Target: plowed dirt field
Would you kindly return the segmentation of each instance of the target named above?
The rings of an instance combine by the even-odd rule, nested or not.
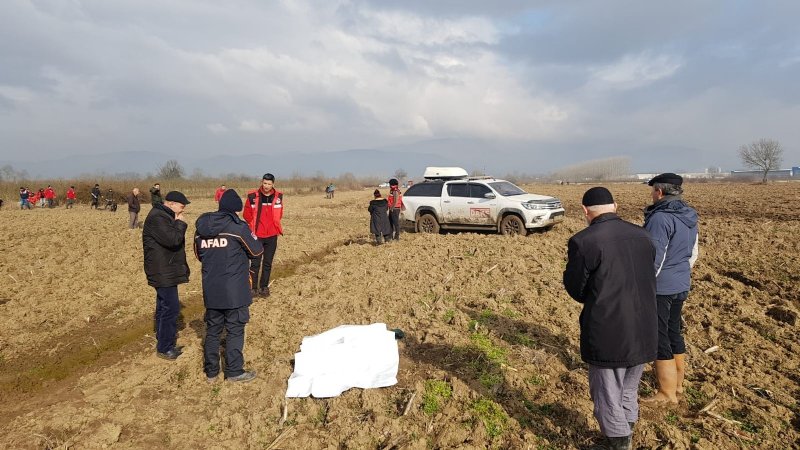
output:
[[[117,213],[91,210],[84,205],[66,209],[21,211],[6,207],[0,215],[0,448],[294,448],[303,449],[586,448],[599,436],[588,393],[587,371],[579,356],[578,304],[565,294],[561,282],[567,239],[585,226],[578,202],[587,186],[533,185],[527,190],[559,197],[567,209],[566,221],[549,232],[511,238],[487,233],[403,234],[401,241],[375,247],[369,243],[367,205],[372,192],[338,192],[332,201],[321,195],[286,196],[285,235],[279,239],[271,296],[253,303],[244,352],[247,366],[258,371],[259,377],[250,384],[207,383],[202,372],[203,314],[199,263],[190,254],[191,281],[179,288],[183,309],[178,340],[185,353],[173,363],[155,357],[153,331],[154,290],[147,286],[142,267],[141,230],[127,230],[124,204]],[[800,448],[800,290],[800,183],[762,184],[687,184],[685,198],[700,214],[701,251],[684,317],[688,351],[687,389],[677,409],[643,409],[634,437],[634,448]],[[342,324],[377,323],[401,329],[399,383],[391,388],[349,391],[334,399],[284,399],[285,387],[302,338]],[[624,218],[640,225],[650,197],[646,184],[610,184]],[[191,237],[196,216],[217,206],[209,199],[194,199],[188,211]],[[655,388],[649,367],[640,386],[644,396]]]

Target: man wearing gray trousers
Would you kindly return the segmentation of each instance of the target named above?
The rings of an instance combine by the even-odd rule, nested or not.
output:
[[[594,187],[585,192],[582,203],[588,227],[574,235],[568,242],[568,261],[563,276],[563,283],[569,295],[584,305],[580,317],[580,346],[582,359],[589,365],[589,387],[594,406],[594,415],[604,436],[603,442],[595,448],[621,450],[632,448],[633,427],[638,419],[638,387],[645,364],[656,359],[658,334],[655,271],[653,267],[655,252],[649,233],[639,226],[624,221],[616,215],[617,206],[610,192],[604,187]]]

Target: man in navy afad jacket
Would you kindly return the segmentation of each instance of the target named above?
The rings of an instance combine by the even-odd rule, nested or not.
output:
[[[568,260],[563,276],[563,283],[569,295],[584,306],[579,317],[581,358],[589,365],[589,388],[594,405],[594,414],[607,441],[602,448],[619,449],[630,449],[634,424],[638,419],[638,387],[645,364],[656,359],[657,343],[656,281],[652,265],[655,253],[649,234],[642,228],[621,219],[616,213],[617,206],[610,192],[604,187],[595,187],[586,191],[581,202],[589,226],[571,237],[568,243]]]
[[[251,233],[247,224],[235,214],[243,209],[243,202],[236,192],[229,188],[220,199],[218,212],[203,213],[197,220],[194,244],[195,254],[202,264],[202,279],[204,303],[206,308],[205,321],[207,329],[204,344],[204,369],[209,382],[213,382],[220,372],[219,353],[220,337],[223,327],[227,333],[225,353],[226,358],[225,379],[231,381],[248,382],[256,377],[255,371],[245,371],[242,351],[244,342],[244,328],[249,319],[249,305],[253,302],[250,287],[250,260],[261,255],[263,251],[262,245]]]
[[[658,394],[645,401],[677,403],[677,394],[683,392],[683,382],[685,370],[685,355],[686,349],[681,328],[681,311],[690,289],[690,273],[698,255],[698,214],[681,198],[683,178],[673,173],[665,173],[655,177],[649,181],[653,203],[645,209],[645,220],[644,227],[649,231],[656,250],[655,266],[657,286],[658,320],[658,357],[655,363],[656,376],[659,384]]]

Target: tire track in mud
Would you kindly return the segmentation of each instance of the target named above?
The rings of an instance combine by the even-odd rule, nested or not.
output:
[[[31,357],[5,361],[0,360],[0,397],[3,401],[0,411],[0,416],[11,418],[33,408],[35,404],[56,402],[65,392],[64,388],[75,382],[83,375],[117,363],[136,353],[152,349],[153,321],[150,315],[121,325],[114,323],[98,328],[84,328],[74,331],[68,336],[60,336],[46,343],[40,343],[28,353]],[[333,242],[314,252],[302,251],[303,256],[273,268],[271,280],[285,279],[294,275],[303,267],[333,253],[342,246],[369,243],[364,237],[351,236],[342,240]],[[205,310],[201,293],[193,293],[181,302],[178,331],[184,330],[194,321],[202,319]],[[38,393],[44,393],[43,401],[34,401]],[[53,355],[44,356],[48,351]],[[58,391],[62,395],[53,395]]]

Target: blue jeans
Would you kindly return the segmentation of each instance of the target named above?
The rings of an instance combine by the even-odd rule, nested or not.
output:
[[[157,341],[157,351],[161,353],[167,352],[175,347],[177,335],[177,320],[180,310],[177,285],[169,287],[155,288],[157,295],[156,299],[155,322],[155,329]]]
[[[668,360],[673,359],[675,354],[682,354],[686,352],[685,342],[682,333],[681,315],[684,302],[688,297],[688,291],[671,295],[657,295],[658,327],[658,349],[657,360]]]

